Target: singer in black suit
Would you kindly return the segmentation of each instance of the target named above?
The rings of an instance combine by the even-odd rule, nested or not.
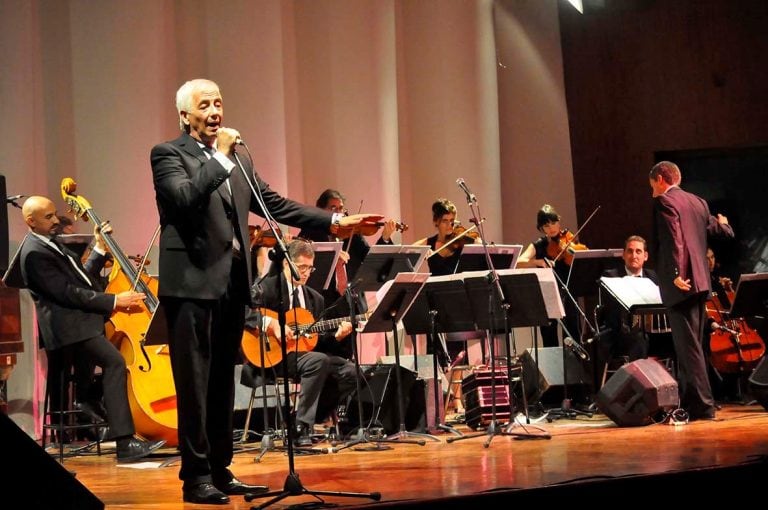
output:
[[[222,504],[229,501],[227,495],[264,491],[267,487],[243,484],[228,470],[233,454],[234,370],[242,337],[246,307],[250,305],[251,259],[244,255],[249,245],[248,212],[265,215],[251,189],[251,185],[261,195],[266,208],[277,221],[296,227],[332,229],[341,226],[353,226],[365,221],[378,221],[382,216],[361,214],[343,217],[284,198],[274,191],[254,173],[253,165],[246,153],[235,155],[235,145],[242,142],[238,131],[223,126],[223,102],[218,86],[210,80],[197,79],[182,84],[175,97],[182,134],[178,139],[152,147],[150,156],[161,227],[159,273],[159,297],[167,322],[171,360],[177,394],[179,447],[181,452],[180,478],[183,482],[183,500],[198,503]]]
[[[336,406],[344,401],[356,388],[355,375],[357,371],[354,363],[343,357],[325,354],[352,332],[352,322],[339,320],[338,327],[318,334],[318,343],[313,351],[303,352],[289,351],[285,359],[273,367],[275,375],[284,375],[286,369],[290,378],[300,377],[300,390],[296,412],[296,428],[295,445],[300,446],[311,446],[311,432],[315,423],[328,417]],[[283,274],[272,274],[254,285],[254,292],[261,292],[261,301],[266,308],[273,311],[286,310],[287,334],[289,339],[295,339],[295,334],[289,325],[301,323],[291,312],[296,308],[302,308],[310,312],[315,320],[324,319],[325,301],[320,293],[305,284],[314,268],[314,251],[310,242],[302,239],[295,239],[288,244],[288,256],[298,269],[300,280],[293,280],[287,262],[283,261]],[[265,319],[264,329],[275,338],[282,338],[278,321],[270,317]],[[259,327],[259,323],[253,323],[254,314],[249,314],[248,325],[255,329]]]
[[[735,237],[726,217],[719,215],[713,217],[706,202],[701,198],[680,188],[681,176],[680,170],[674,163],[663,161],[653,166],[649,174],[649,181],[654,199],[654,240],[658,251],[657,264],[662,301],[668,309],[678,366],[678,381],[682,407],[688,411],[691,420],[715,418],[715,404],[707,373],[706,362],[702,346],[707,318],[705,304],[710,292],[710,277],[706,257],[708,236]]]
[[[629,315],[619,304],[612,300],[604,304],[598,315],[602,315],[602,323],[601,332],[597,341],[598,363],[601,368],[611,360],[621,357],[626,357],[628,362],[647,357],[649,348],[649,339],[648,334],[640,321],[642,317]],[[653,270],[643,267],[648,258],[647,243],[643,237],[633,235],[625,240],[621,267],[608,269],[603,272],[601,276],[614,278],[621,277],[636,277],[649,279],[658,286],[658,276]],[[603,369],[598,371],[603,374]]]
[[[30,291],[36,307],[40,339],[49,357],[49,371],[64,370],[75,358],[85,358],[102,368],[104,400],[109,427],[109,439],[116,439],[118,462],[131,462],[144,457],[164,444],[164,441],[150,442],[134,437],[135,429],[128,402],[126,364],[121,354],[105,336],[104,324],[114,310],[140,305],[146,295],[130,291],[114,294],[104,292],[99,273],[106,259],[106,250],[98,227],[94,231],[97,243],[83,266],[78,255],[68,249],[56,239],[59,222],[54,203],[46,197],[32,196],[27,199],[22,208],[22,213],[30,231],[23,244],[20,257],[21,270],[25,285]],[[111,229],[105,224],[101,226],[107,234]]]

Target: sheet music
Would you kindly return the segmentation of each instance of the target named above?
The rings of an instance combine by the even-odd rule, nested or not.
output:
[[[623,277],[601,277],[600,282],[626,310],[631,310],[637,307],[659,307],[663,306],[660,294],[660,289],[654,282],[647,278]]]
[[[424,284],[430,276],[429,273],[407,272],[401,272],[396,275],[396,277],[384,283],[376,293],[376,304],[380,303],[390,288],[395,283],[420,283],[422,288]],[[407,312],[407,308],[402,314],[403,316]]]

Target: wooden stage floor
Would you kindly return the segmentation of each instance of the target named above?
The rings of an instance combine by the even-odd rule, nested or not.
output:
[[[335,453],[295,456],[295,470],[307,490],[381,493],[381,503],[363,498],[322,497],[325,502],[337,506],[393,507],[399,505],[417,507],[466,507],[474,496],[473,506],[487,494],[504,495],[510,501],[527,491],[521,489],[565,487],[607,480],[633,479],[633,475],[657,475],[694,472],[756,464],[764,469],[768,455],[768,412],[761,406],[725,405],[715,421],[698,421],[683,425],[660,424],[634,428],[621,428],[602,415],[535,423],[552,436],[550,440],[516,440],[514,436],[494,436],[488,448],[483,447],[489,435],[450,443],[445,441],[451,434],[441,434],[438,441],[427,441],[426,445],[396,444],[384,451],[357,451],[351,448]],[[151,459],[149,469],[116,465],[113,449],[105,449],[102,456],[89,455],[65,458],[64,467],[76,473],[76,478],[110,509],[153,510],[179,510],[186,508],[248,509],[266,503],[266,497],[246,502],[242,496],[232,497],[229,505],[192,505],[183,503],[177,465],[156,467],[161,459]],[[288,459],[283,451],[270,451],[257,463],[259,443],[252,443],[255,450],[237,453],[231,470],[243,481],[269,485],[272,490],[281,490],[288,474]],[[312,496],[288,496],[267,508],[285,508],[315,501]],[[451,501],[461,501],[463,505],[450,505]],[[320,442],[319,448],[329,446]]]

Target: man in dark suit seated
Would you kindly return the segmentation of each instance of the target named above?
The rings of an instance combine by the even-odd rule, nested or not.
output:
[[[624,357],[631,361],[648,357],[649,343],[648,331],[643,326],[642,317],[628,314],[615,300],[610,300],[604,307],[600,313],[603,317],[603,329],[607,333],[601,336],[598,346],[598,363],[599,373],[603,373],[605,365],[614,359]],[[604,270],[602,277],[638,277],[650,279],[654,284],[658,285],[658,277],[653,270],[643,267],[648,258],[647,243],[643,237],[632,235],[625,240],[624,246],[622,267]]]
[[[276,312],[282,309],[286,310],[287,359],[283,359],[280,345],[276,342],[271,342],[269,354],[265,354],[265,359],[282,360],[273,367],[275,375],[282,376],[286,367],[289,378],[299,378],[300,390],[296,411],[296,435],[294,442],[296,446],[311,446],[311,432],[315,423],[328,417],[336,406],[344,401],[356,388],[355,375],[357,371],[354,363],[343,357],[325,353],[335,344],[347,337],[352,331],[352,323],[341,319],[329,321],[327,329],[323,323],[314,325],[328,331],[318,332],[317,346],[307,351],[301,341],[296,342],[296,331],[291,325],[310,326],[324,314],[325,303],[322,295],[305,284],[314,268],[314,252],[311,242],[301,239],[295,239],[289,243],[287,255],[299,270],[300,280],[293,280],[287,261],[282,262],[283,280],[278,273],[268,275],[264,280],[254,285],[254,292],[261,295],[254,297],[254,302],[261,302],[265,308]],[[270,339],[282,339],[278,320],[270,315],[262,318],[265,331]],[[249,313],[245,324],[254,329],[260,327],[255,313]],[[305,312],[311,313],[311,318],[305,318]],[[289,347],[297,345],[298,349],[292,351]]]
[[[140,305],[146,295],[128,290],[117,294],[105,293],[98,273],[105,262],[106,247],[101,237],[101,230],[108,234],[110,227],[105,224],[95,227],[96,243],[84,266],[76,254],[65,247],[57,238],[59,221],[53,201],[41,196],[31,196],[23,204],[22,213],[30,231],[21,251],[21,270],[25,285],[30,291],[35,303],[40,337],[47,353],[56,360],[86,358],[102,368],[104,400],[110,433],[106,439],[116,439],[118,462],[131,462],[142,458],[163,445],[166,441],[145,441],[134,436],[135,430],[127,395],[127,373],[125,360],[117,349],[105,336],[104,323],[113,311]]]

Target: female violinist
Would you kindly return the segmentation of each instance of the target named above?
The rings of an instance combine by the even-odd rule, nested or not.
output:
[[[417,245],[427,245],[431,248],[432,253],[427,260],[431,275],[437,276],[453,274],[456,270],[463,245],[467,243],[473,243],[478,237],[463,234],[462,229],[458,227],[456,207],[452,202],[444,198],[438,198],[432,206],[433,223],[437,231],[435,235],[421,239],[412,244]],[[449,341],[454,339],[466,340],[467,336],[462,333],[455,334],[449,333],[446,337],[447,342],[437,349],[437,355],[441,365],[446,367],[463,352],[466,352],[466,341]],[[434,346],[438,344],[438,339],[431,338],[427,343],[427,353],[435,352]],[[458,402],[455,407],[459,408]],[[473,229],[472,233],[477,234]]]
[[[543,268],[552,267],[563,283],[567,280],[569,269],[567,253],[569,249],[573,248],[574,240],[569,237],[570,231],[561,227],[561,217],[551,205],[545,203],[537,213],[536,229],[545,234],[528,245],[519,258],[517,267],[536,267]],[[573,301],[561,287],[561,296],[566,314],[563,321],[570,334],[578,341],[580,334],[578,315],[578,311]],[[546,347],[554,347],[558,346],[557,321],[551,321],[549,325],[541,327],[542,345]]]
[[[432,251],[432,255],[427,259],[431,275],[437,276],[453,274],[457,268],[460,255],[464,244],[473,244],[478,237],[474,230],[467,234],[465,229],[461,227],[456,219],[458,211],[452,202],[444,198],[439,198],[432,205],[433,220],[437,233],[433,236],[421,239],[412,244],[417,245],[428,245]]]

